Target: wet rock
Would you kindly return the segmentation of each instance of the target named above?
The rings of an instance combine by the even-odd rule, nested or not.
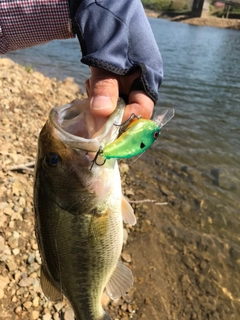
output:
[[[238,183],[238,179],[235,173],[225,168],[213,168],[211,171],[211,173],[213,177],[213,183],[222,188],[228,190],[236,190]]]

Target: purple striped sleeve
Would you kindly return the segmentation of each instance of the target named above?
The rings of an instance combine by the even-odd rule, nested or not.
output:
[[[70,27],[70,16],[68,2],[67,0],[0,0],[0,53],[3,54],[6,52],[33,46],[39,44],[45,43],[55,39],[65,39],[74,37]]]

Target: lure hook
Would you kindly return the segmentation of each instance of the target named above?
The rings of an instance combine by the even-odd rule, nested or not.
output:
[[[122,123],[120,124],[113,124],[116,126],[123,127],[128,125],[132,120],[136,118],[136,119],[140,119],[141,117],[142,116],[138,116],[134,113],[132,113],[129,118]],[[120,128],[120,134],[124,132],[125,130]]]
[[[105,164],[106,160],[105,158],[103,162],[104,163],[99,164],[98,162],[97,164],[97,159],[100,154],[101,156],[101,154],[103,151],[104,150],[100,147],[95,156],[93,160],[92,159],[92,163],[90,169],[91,171],[92,169],[94,164],[96,164],[98,166],[103,166]]]

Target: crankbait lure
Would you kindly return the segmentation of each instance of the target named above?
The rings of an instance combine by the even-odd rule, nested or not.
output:
[[[153,120],[143,119],[139,117],[134,114],[124,123],[120,126],[124,126],[124,132],[115,140],[109,144],[104,147],[100,149],[96,157],[101,156],[106,159],[117,158],[125,158],[125,159],[140,155],[150,147],[160,134],[161,129],[174,115],[175,110],[167,108],[159,115],[154,117]]]

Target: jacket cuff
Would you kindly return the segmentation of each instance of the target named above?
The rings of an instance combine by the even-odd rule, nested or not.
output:
[[[144,90],[152,100],[156,103],[158,96],[158,89],[162,81],[163,74],[162,65],[162,59],[151,29],[140,0],[120,0],[116,1],[102,0],[83,0],[77,11],[73,22],[74,30],[78,36],[82,50],[82,62],[87,65],[107,70],[119,75],[129,75],[139,68],[141,69],[141,77],[134,82],[132,90]]]

